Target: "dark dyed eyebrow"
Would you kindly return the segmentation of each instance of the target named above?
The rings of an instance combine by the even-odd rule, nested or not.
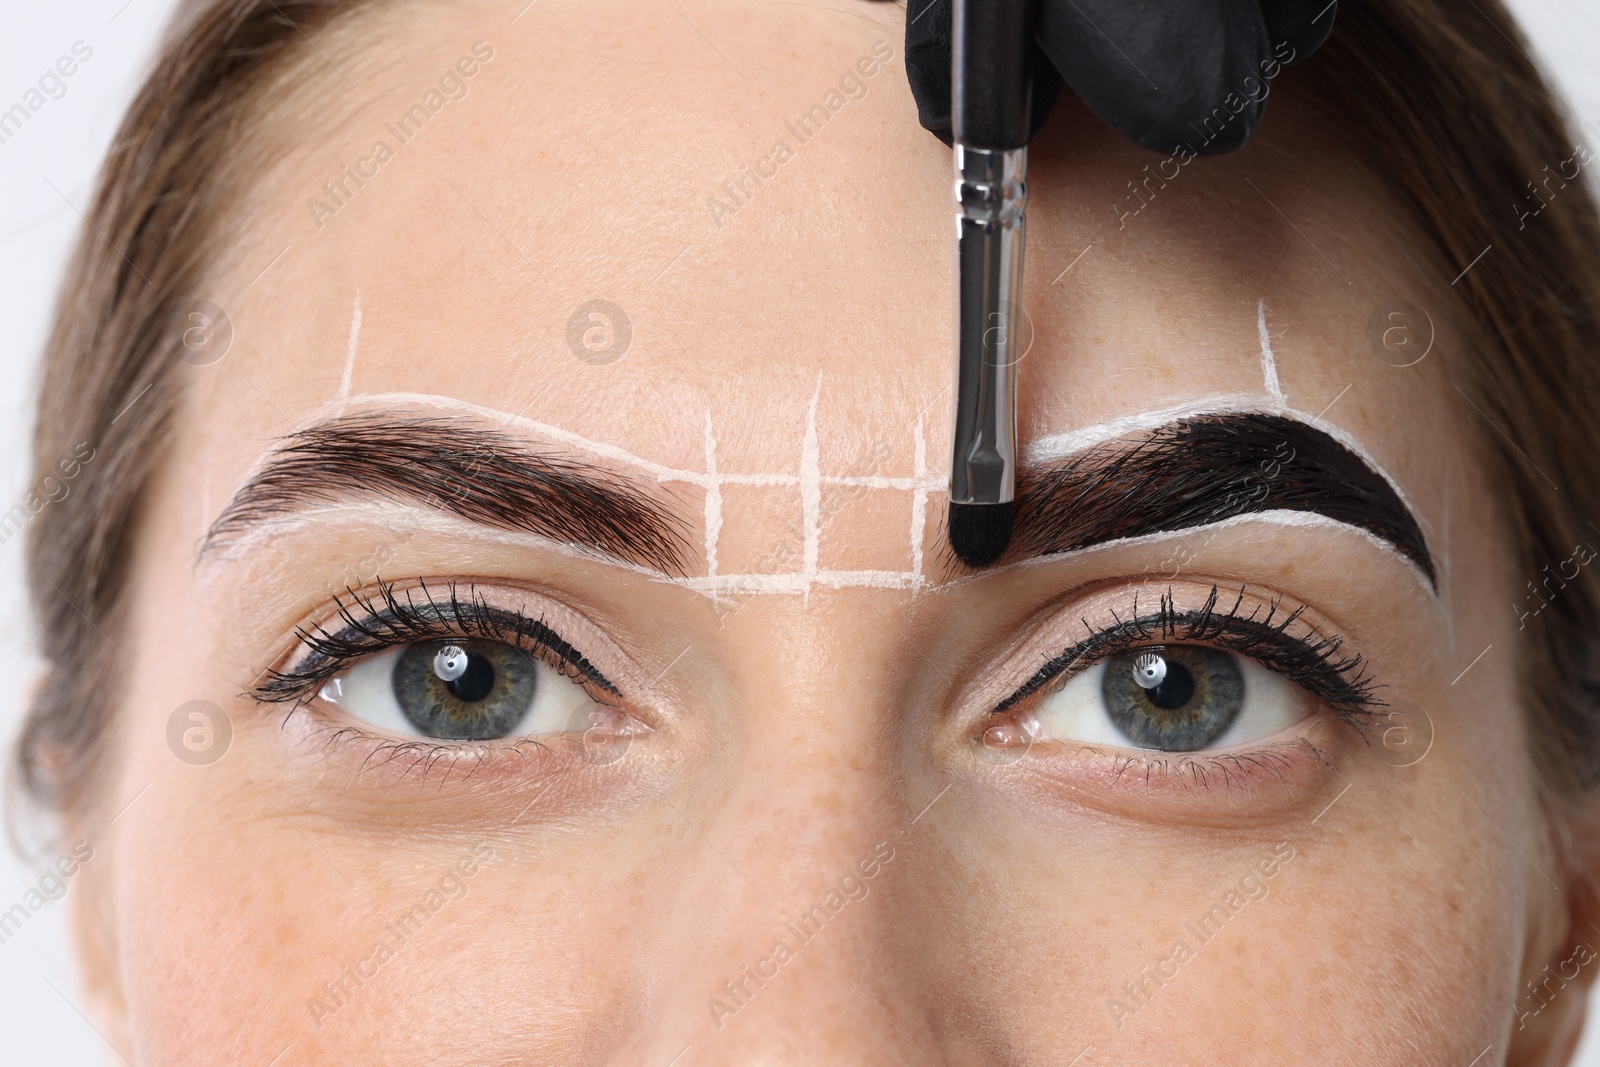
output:
[[[1387,542],[1421,569],[1437,589],[1436,569],[1415,516],[1385,478],[1333,436],[1300,420],[1264,413],[1200,415],[1179,419],[1139,436],[1110,440],[1064,460],[1022,472],[1016,507],[1016,531],[1009,557],[1022,558],[1074,551],[1111,541],[1205,526],[1238,515],[1285,509],[1313,513],[1360,528]]]
[[[200,550],[202,556],[263,521],[297,510],[373,496],[453,514],[487,527],[528,533],[589,548],[611,558],[682,576],[686,550],[682,521],[648,488],[614,473],[554,452],[539,450],[512,435],[455,418],[397,418],[392,415],[360,414],[334,419],[291,434],[276,447],[260,470],[240,489],[209,530]]]

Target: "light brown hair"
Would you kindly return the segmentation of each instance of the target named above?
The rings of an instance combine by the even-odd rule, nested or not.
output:
[[[189,0],[180,7],[152,72],[131,105],[108,154],[64,281],[46,348],[34,441],[34,482],[85,441],[96,450],[65,499],[41,509],[28,528],[27,557],[30,591],[47,666],[16,749],[14,783],[26,797],[58,812],[80,812],[93,797],[93,773],[104,757],[113,714],[131,668],[117,648],[141,499],[164,454],[165,435],[185,382],[184,310],[199,296],[244,191],[272,149],[256,132],[264,100],[309,63],[308,38],[350,21],[369,4],[364,0]]]

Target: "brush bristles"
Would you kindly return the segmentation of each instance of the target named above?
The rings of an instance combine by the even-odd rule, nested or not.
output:
[[[954,554],[969,568],[982,568],[991,565],[1003,555],[1011,540],[1013,525],[1014,502],[995,504],[964,504],[951,502],[949,510],[949,541]]]

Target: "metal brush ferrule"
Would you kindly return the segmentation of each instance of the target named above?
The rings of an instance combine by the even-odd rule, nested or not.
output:
[[[956,213],[955,312],[957,398],[950,499],[957,504],[993,504],[1013,501],[1016,477],[1016,366],[1021,353],[1014,347],[1021,340],[1020,309],[1026,197],[1026,148],[1003,150],[977,149],[957,143],[954,148]]]

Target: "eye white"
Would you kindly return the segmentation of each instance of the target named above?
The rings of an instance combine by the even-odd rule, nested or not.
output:
[[[365,657],[324,684],[318,698],[362,723],[390,733],[439,741],[421,732],[407,717],[395,694],[392,678],[396,663],[408,646],[399,645]],[[533,699],[515,727],[507,733],[507,737],[537,736],[587,730],[595,723],[602,707],[580,685],[534,656],[537,682]]]
[[[1104,660],[1070,678],[1065,684],[1039,702],[1032,714],[1045,738],[1127,748],[1140,748],[1113,723],[1103,695],[1104,674],[1109,661]],[[1246,656],[1234,656],[1245,682],[1244,702],[1232,725],[1207,748],[1220,749],[1249,744],[1267,738],[1304,720],[1315,708],[1315,699],[1301,687]]]

